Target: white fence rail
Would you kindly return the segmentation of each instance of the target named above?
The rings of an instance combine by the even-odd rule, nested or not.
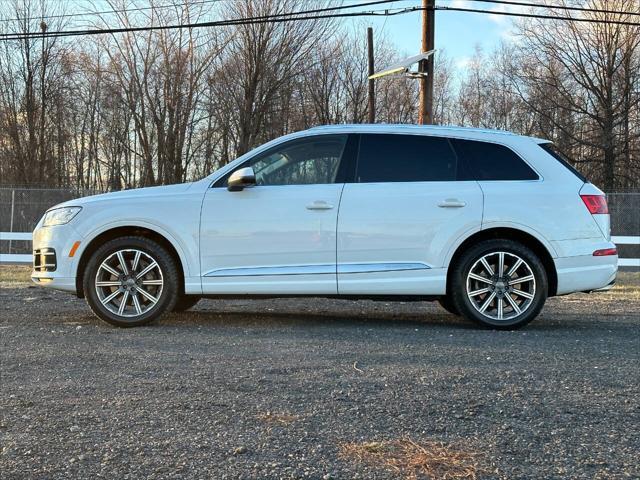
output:
[[[32,264],[32,254],[4,254],[0,253],[0,264]],[[29,232],[0,232],[0,240],[32,241],[32,234]],[[612,236],[612,241],[617,245],[640,245],[640,236]],[[619,258],[618,265],[625,267],[640,267],[640,258]]]
[[[32,264],[32,254],[4,254],[0,252],[0,264]],[[0,240],[19,241],[32,241],[32,232],[0,232]]]

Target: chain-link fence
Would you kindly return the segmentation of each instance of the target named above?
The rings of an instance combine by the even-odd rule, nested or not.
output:
[[[94,190],[62,189],[18,188],[0,188],[0,232],[31,232],[46,210],[55,205],[75,198],[102,193]],[[3,240],[0,234],[0,253],[31,253],[31,242],[18,240]]]
[[[61,189],[7,188],[0,188],[0,232],[31,232],[45,211],[53,205],[78,197],[96,194],[101,192],[93,190]],[[618,236],[640,236],[640,192],[608,193],[608,199],[611,216],[612,234]],[[0,240],[0,253],[30,253],[30,243],[25,241],[16,241]],[[633,258],[639,257],[637,250],[634,245],[621,246],[621,253]]]
[[[640,236],[640,192],[629,192],[625,193],[611,193],[607,195],[609,209],[611,216],[611,227],[612,235],[621,236]]]

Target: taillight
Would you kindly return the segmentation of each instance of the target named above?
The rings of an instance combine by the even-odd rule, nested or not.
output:
[[[606,248],[608,249],[603,249],[597,250],[593,252],[593,256],[606,256],[617,255],[617,249],[615,248]]]
[[[606,197],[603,195],[597,195],[583,194],[585,195],[580,195],[585,205],[591,214],[608,214],[608,207]]]

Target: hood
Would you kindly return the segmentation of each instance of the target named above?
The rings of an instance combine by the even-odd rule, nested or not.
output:
[[[125,190],[73,199],[51,207],[50,209],[68,206],[81,206],[103,201],[120,200],[128,200],[126,199],[136,200],[161,196],[170,196],[183,193],[190,189],[194,182],[189,183],[168,185],[141,188]]]

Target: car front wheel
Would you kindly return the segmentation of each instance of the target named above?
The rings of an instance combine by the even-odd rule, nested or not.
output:
[[[106,242],[92,255],[86,268],[83,283],[86,299],[91,309],[97,316],[111,324],[122,327],[140,326],[154,321],[164,313],[173,309],[177,299],[178,285],[179,278],[174,260],[164,247],[153,241],[143,237],[132,236],[119,238]]]
[[[541,261],[533,251],[519,242],[497,239],[483,241],[466,251],[454,266],[450,292],[453,305],[466,318],[487,327],[495,329],[514,329],[527,324],[538,315],[547,298],[548,282],[545,269]]]

